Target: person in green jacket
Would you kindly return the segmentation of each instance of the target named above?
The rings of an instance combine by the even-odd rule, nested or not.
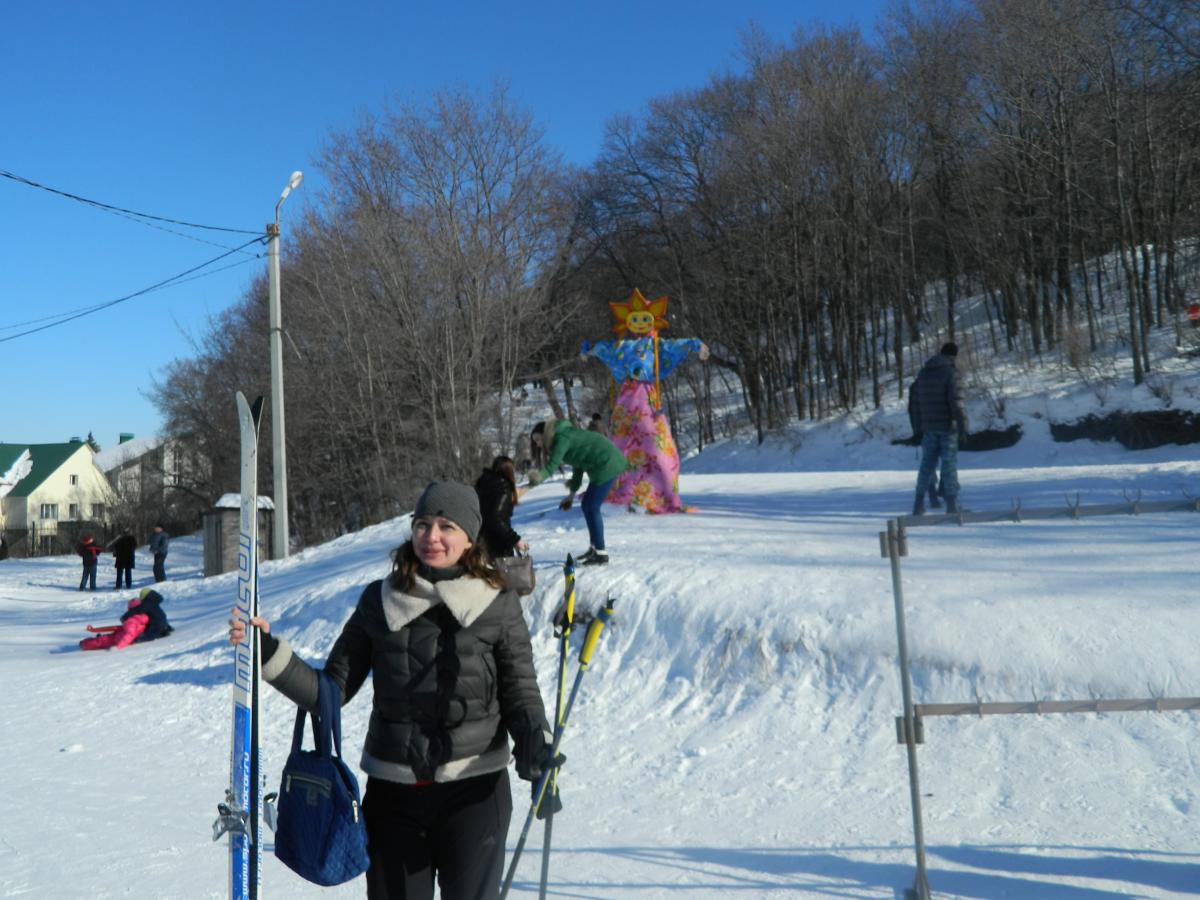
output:
[[[580,505],[589,533],[590,548],[578,558],[582,565],[601,565],[609,562],[605,544],[602,505],[616,480],[629,466],[622,452],[602,433],[576,428],[567,420],[549,420],[535,425],[531,434],[531,443],[542,448],[549,458],[546,465],[528,475],[530,484],[535,485],[546,479],[563,463],[572,467],[572,474],[567,486],[570,493],[559,505],[562,510],[569,511],[585,474],[588,478],[589,486]]]

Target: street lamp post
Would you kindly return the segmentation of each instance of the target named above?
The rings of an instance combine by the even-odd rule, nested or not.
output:
[[[272,553],[272,558],[286,558],[289,554],[289,527],[287,493],[282,354],[282,338],[279,265],[280,207],[292,190],[300,185],[303,179],[303,172],[297,171],[292,173],[276,204],[274,222],[267,225],[268,252],[271,382],[272,405],[271,410],[273,457],[273,486],[275,513]]]

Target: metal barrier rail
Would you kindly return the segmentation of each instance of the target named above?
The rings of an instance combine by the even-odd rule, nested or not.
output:
[[[912,681],[907,644],[907,633],[900,559],[908,555],[906,528],[945,525],[1008,523],[1036,520],[1071,519],[1116,515],[1131,516],[1172,512],[1200,512],[1200,499],[1185,492],[1182,500],[1142,501],[1140,491],[1132,496],[1126,495],[1124,503],[1087,505],[1068,497],[1064,508],[1024,508],[1017,499],[1008,511],[962,511],[953,514],[898,517],[887,521],[887,530],[879,533],[881,555],[890,561],[904,714],[896,719],[897,740],[906,746],[917,870],[913,886],[905,892],[907,900],[930,900],[916,749],[924,740],[923,717],[939,715],[992,715],[1138,711],[1159,712],[1200,709],[1200,698],[1172,698],[1003,702],[983,702],[915,704],[912,699]]]
[[[1200,697],[1187,698],[1103,699],[1083,701],[983,702],[927,704],[914,704],[914,715],[918,717],[935,716],[1034,714],[1057,714],[1150,711],[1157,712],[1200,709]]]
[[[1185,495],[1185,499],[1164,501],[1142,501],[1139,493],[1136,497],[1128,499],[1124,503],[1082,505],[1076,496],[1075,503],[1068,497],[1066,506],[1062,508],[1023,508],[1019,500],[1014,501],[1011,509],[1007,511],[966,511],[950,514],[913,516],[902,516],[895,520],[901,528],[905,528],[951,524],[972,524],[1059,519],[1077,519],[1089,517],[1121,515],[1136,515],[1183,511],[1200,512],[1200,498]]]

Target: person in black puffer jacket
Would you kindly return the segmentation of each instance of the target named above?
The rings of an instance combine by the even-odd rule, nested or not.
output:
[[[482,522],[481,535],[493,557],[513,557],[518,550],[527,551],[529,546],[512,527],[511,522],[514,507],[526,489],[517,488],[514,461],[508,456],[496,456],[490,468],[484,470],[475,483],[475,490],[479,499]]]
[[[477,537],[483,523],[476,492],[466,485],[446,482],[429,484],[414,509],[411,538],[395,551],[392,575],[367,586],[333,646],[324,669],[342,689],[343,703],[350,701],[370,674],[375,695],[360,766],[368,776],[364,806],[370,861],[366,879],[369,899],[432,900],[436,878],[443,900],[497,898],[512,804],[507,771],[511,735],[519,778],[535,782],[546,768],[564,761],[550,756],[552,740],[534,670],[530,637],[516,593],[503,589]],[[318,697],[317,672],[293,653],[287,641],[271,634],[268,621],[255,617],[250,623],[261,631],[264,679],[299,705],[313,711]],[[245,624],[236,616],[230,620],[230,641],[237,644],[246,638]]]

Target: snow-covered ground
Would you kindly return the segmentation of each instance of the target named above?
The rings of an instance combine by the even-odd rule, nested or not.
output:
[[[901,707],[890,572],[876,535],[911,503],[916,451],[888,443],[908,431],[898,399],[871,419],[797,428],[763,445],[720,443],[684,463],[682,487],[696,514],[657,518],[607,510],[611,566],[581,572],[578,603],[587,609],[615,596],[618,619],[602,640],[565,737],[564,814],[556,820],[551,895],[558,898],[897,897],[913,882],[914,860],[906,759],[893,722]],[[87,623],[115,622],[132,592],[79,593],[75,558],[0,561],[0,718],[8,776],[0,825],[0,896],[43,898],[213,898],[225,896],[227,852],[209,830],[228,778],[230,649],[224,636],[236,575],[202,579],[198,538],[172,544],[165,606],[177,631],[168,639],[123,650],[86,654],[74,649]],[[1196,513],[1083,520],[913,529],[903,570],[917,702],[1199,696]],[[1079,899],[1200,895],[1200,784],[1196,773],[1197,716],[1179,712],[928,719],[919,755],[931,884],[937,897]],[[1173,446],[1134,454],[1114,444],[1051,444],[1043,412],[1061,398],[1009,409],[1027,430],[1025,440],[1006,450],[961,455],[963,500],[973,509],[1094,503],[1200,495],[1198,448]],[[406,536],[402,518],[262,566],[263,612],[310,659],[322,659],[365,583],[388,572],[388,552]],[[549,483],[520,504],[514,524],[534,546],[541,584],[526,604],[545,695],[551,701],[556,647],[548,620],[561,595],[563,556],[587,547],[581,515],[555,509],[563,487]],[[276,776],[285,758],[295,710],[269,691],[264,708],[266,770]],[[267,897],[362,897],[362,883],[324,890],[303,883],[268,855],[263,880]],[[516,878],[514,897],[536,896],[541,837],[536,825]],[[368,689],[344,713],[349,756],[356,762],[370,704]],[[528,806],[518,790],[510,851]],[[136,588],[148,582],[150,560],[139,553]]]

